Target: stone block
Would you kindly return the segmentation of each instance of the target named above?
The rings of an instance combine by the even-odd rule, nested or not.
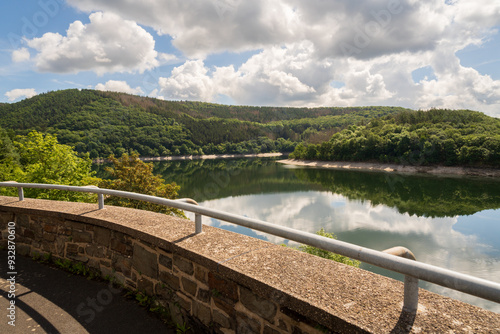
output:
[[[65,226],[72,229],[74,232],[75,230],[81,232],[85,230],[85,225],[84,223],[68,220],[67,219],[64,223],[64,227]]]
[[[180,284],[179,277],[169,272],[161,271],[160,270],[159,276],[159,280],[164,283],[172,289],[176,291],[180,289]]]
[[[44,232],[51,233],[57,233],[58,229],[58,226],[50,224],[44,224],[43,227]]]
[[[132,265],[139,273],[150,277],[156,279],[158,278],[158,258],[157,254],[149,251],[137,244],[135,244],[133,250]]]
[[[105,248],[101,246],[99,246],[95,244],[89,244],[85,246],[85,253],[90,256],[93,257],[101,258],[105,258]]]
[[[234,318],[235,314],[235,302],[221,296],[216,296],[212,295],[213,301],[214,301],[214,305],[232,318]]]
[[[91,243],[92,241],[92,234],[89,232],[81,232],[73,230],[72,237],[73,237],[73,241],[77,243]]]
[[[144,293],[149,296],[151,296],[155,293],[153,291],[154,286],[152,282],[149,280],[145,278],[140,278],[137,283],[137,290],[138,290]]]
[[[57,239],[56,237],[55,247],[57,255],[61,257],[64,257],[64,253],[66,241],[64,237],[58,237]]]
[[[66,226],[64,224],[58,226],[58,230],[57,233],[61,235],[70,236],[72,232],[72,229]]]
[[[214,309],[212,313],[213,321],[221,326],[221,327],[226,328],[234,328],[234,326],[233,319],[231,319],[217,309]]]
[[[202,266],[195,264],[195,278],[199,281],[203,283],[208,284],[208,274],[209,270]]]
[[[196,297],[197,299],[205,303],[209,303],[211,295],[209,290],[204,290],[206,289],[199,288]]]
[[[111,262],[108,260],[104,260],[102,259],[99,261],[100,265],[101,265],[107,268],[111,268]]]
[[[111,239],[110,246],[111,249],[122,254],[127,256],[131,256],[133,253],[133,248],[128,244],[119,240],[120,239]]]
[[[289,329],[286,323],[286,322],[281,319],[279,319],[278,326],[281,329],[287,332],[289,331]]]
[[[95,226],[94,231],[94,242],[104,246],[109,247],[111,238],[111,231],[108,229]]]
[[[16,234],[16,244],[22,243],[27,244],[31,244],[33,243],[33,239],[29,238],[27,238],[23,236]]]
[[[13,213],[11,212],[0,211],[0,229],[6,229],[8,225],[9,222],[15,222],[15,218]],[[18,226],[16,223],[16,227]],[[29,222],[28,225],[29,227]]]
[[[192,262],[174,253],[173,258],[173,264],[181,271],[189,275],[193,275],[194,271],[194,267]]]
[[[35,239],[35,234],[31,229],[27,228],[25,228],[23,232],[23,236],[30,239]]]
[[[70,255],[74,255],[78,254],[78,250],[79,246],[76,244],[72,243],[68,243],[66,246],[66,252],[67,256]]]
[[[42,241],[41,246],[42,250],[48,253],[56,253],[55,244],[51,241]]]
[[[131,276],[132,260],[129,258],[118,254],[114,254],[112,257],[112,265],[115,270],[122,273],[126,276],[129,277]]]
[[[206,326],[210,326],[208,325],[212,322],[211,311],[209,307],[203,304],[198,302],[194,302],[193,305],[193,315],[199,320]]]
[[[264,329],[263,334],[280,334],[280,331],[271,327],[270,326],[266,324],[264,327]]]
[[[160,264],[168,269],[172,270],[172,267],[173,261],[171,257],[164,255],[160,253],[159,256],[159,262]]]
[[[16,254],[19,254],[23,256],[29,256],[30,254],[31,248],[29,245],[17,244],[16,247]]]
[[[43,234],[43,227],[39,224],[35,222],[31,222],[29,227],[34,233],[36,238],[42,238]]]
[[[135,282],[129,279],[126,279],[124,283],[124,285],[125,287],[130,289],[132,290],[136,290],[137,288],[137,286]]]
[[[261,324],[258,320],[251,318],[245,314],[240,312],[237,312],[236,317],[236,333],[243,334],[248,334],[261,333]]]
[[[96,269],[100,269],[100,262],[96,259],[89,259],[88,263],[87,264],[88,267]]]
[[[181,308],[188,312],[189,314],[191,311],[191,306],[192,304],[191,299],[180,292],[177,292],[178,300],[177,300]]]
[[[169,301],[172,300],[173,294],[174,294],[173,290],[164,283],[162,282],[160,282],[155,285],[155,291],[156,295],[160,296],[163,300]]]
[[[22,214],[17,214],[15,218],[16,226],[28,228],[30,225],[30,220],[28,215]]]
[[[277,306],[273,303],[266,299],[256,295],[250,290],[246,288],[240,286],[240,302],[250,311],[260,316],[270,322],[274,319],[277,311]]]
[[[186,278],[187,277],[182,277],[181,281],[182,283],[183,291],[192,296],[196,296],[197,285],[196,282],[193,281]]]
[[[70,254],[66,256],[68,257],[68,258],[78,262],[86,263],[90,260],[89,259],[87,256],[76,254],[78,255],[74,255]]]
[[[234,301],[238,301],[237,284],[232,281],[227,280],[218,275],[212,272],[208,272],[208,284],[210,289],[215,295],[219,294]]]
[[[56,235],[51,233],[44,233],[43,236],[43,240],[51,242],[54,242],[56,237]]]

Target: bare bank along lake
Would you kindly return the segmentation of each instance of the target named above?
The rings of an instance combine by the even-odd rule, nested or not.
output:
[[[500,180],[492,178],[429,176],[392,173],[318,169],[283,165],[270,158],[251,159],[171,161],[155,162],[155,173],[161,175],[168,182],[175,182],[181,186],[180,197],[194,198],[201,205],[314,233],[322,228],[337,235],[338,239],[358,245],[378,250],[382,250],[396,246],[404,246],[410,249],[420,261],[500,283]],[[293,244],[284,239],[207,217],[203,217],[203,223],[276,243]],[[480,306],[500,313],[500,305],[421,281],[420,286],[426,289]],[[402,275],[362,263],[361,268],[402,280]]]

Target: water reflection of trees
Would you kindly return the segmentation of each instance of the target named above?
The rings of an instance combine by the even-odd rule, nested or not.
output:
[[[294,171],[297,178],[321,185],[332,192],[354,200],[368,200],[375,205],[381,204],[391,207],[397,208],[400,213],[407,213],[411,215],[434,217],[441,217],[461,215],[470,215],[483,210],[500,208],[500,181],[492,179],[480,178],[422,176],[387,173],[363,172],[313,169],[298,169]]]
[[[390,173],[316,169],[287,169],[276,163],[275,159],[228,159],[154,162],[154,173],[161,176],[168,182],[175,182],[181,186],[180,196],[193,198],[199,201],[253,194],[317,190],[327,190],[354,200],[368,200],[374,205],[381,204],[396,208],[401,213],[420,216],[441,217],[472,214],[483,210],[500,208],[500,180],[484,178],[420,176]],[[105,177],[103,165],[94,166],[100,177]]]
[[[263,158],[253,159],[230,159],[208,160],[176,161],[172,161],[155,163],[155,174],[160,174],[168,182],[175,182],[181,186],[180,195],[184,197],[191,197],[198,201],[202,201],[228,197],[263,193],[284,192],[303,191],[315,189],[322,189],[321,185],[313,184],[307,180],[298,179],[293,173],[276,163],[275,159]]]

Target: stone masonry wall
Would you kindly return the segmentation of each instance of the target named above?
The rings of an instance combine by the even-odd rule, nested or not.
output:
[[[30,256],[51,254],[53,258],[66,259],[84,264],[104,277],[113,277],[127,288],[138,290],[155,297],[165,307],[169,309],[174,321],[179,324],[188,323],[194,333],[330,333],[442,333],[446,332],[467,333],[487,333],[500,332],[500,315],[474,306],[420,289],[418,313],[408,314],[402,311],[403,284],[395,280],[250,237],[203,225],[203,233],[194,235],[194,223],[188,220],[145,211],[107,206],[102,210],[97,210],[97,204],[76,203],[26,199],[21,202],[16,198],[0,196],[0,247],[7,248],[8,222],[15,222],[16,254]]]
[[[113,277],[127,288],[141,291],[150,296],[155,296],[160,303],[169,308],[177,323],[191,322],[192,326],[209,332],[232,333],[324,333],[318,329],[326,329],[315,322],[254,293],[248,288],[216,273],[201,265],[165,249],[114,230],[72,220],[35,215],[0,212],[2,236],[0,244],[5,247],[7,236],[7,222],[16,221],[16,249],[18,254],[28,256],[51,254],[54,259],[60,258],[82,263],[100,272],[103,278],[107,276]]]

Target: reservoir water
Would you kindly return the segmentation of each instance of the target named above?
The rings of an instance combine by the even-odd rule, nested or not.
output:
[[[155,163],[155,173],[161,174],[167,182],[175,182],[181,186],[180,197],[194,198],[201,205],[278,224],[313,233],[322,228],[337,235],[337,239],[381,251],[394,246],[404,246],[410,249],[420,261],[500,283],[500,180],[476,177],[447,177],[407,175],[392,173],[301,168],[279,164],[275,159],[235,159],[223,160],[165,161]],[[421,281],[420,286],[426,289],[480,306],[500,313],[500,305]],[[280,238],[210,218],[204,217],[203,223],[277,243],[293,244]],[[362,263],[361,268],[402,280],[402,275]]]

